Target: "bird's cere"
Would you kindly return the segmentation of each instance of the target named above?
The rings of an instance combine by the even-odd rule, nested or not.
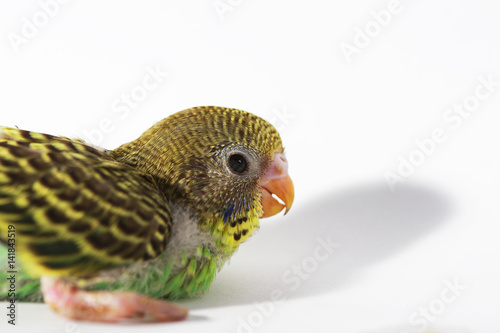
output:
[[[262,178],[260,183],[261,189],[263,210],[264,212],[261,218],[269,217],[277,214],[286,208],[285,213],[286,215],[293,204],[294,196],[294,185],[288,173],[288,162],[284,154],[280,153],[276,153],[268,170]],[[277,196],[283,203],[273,197],[273,195]]]

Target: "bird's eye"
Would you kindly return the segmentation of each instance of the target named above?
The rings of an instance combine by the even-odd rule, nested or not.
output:
[[[247,169],[247,162],[245,158],[245,157],[240,154],[234,154],[229,157],[229,166],[234,173],[239,174],[243,174]]]

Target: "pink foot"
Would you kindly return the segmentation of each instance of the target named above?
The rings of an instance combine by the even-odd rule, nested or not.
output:
[[[153,321],[166,322],[184,320],[187,316],[187,309],[177,305],[163,301],[154,299],[138,294],[130,292],[110,292],[104,291],[94,292],[77,289],[77,287],[61,278],[45,277],[41,277],[41,286],[45,302],[55,311],[64,316],[77,320],[105,322],[116,322],[121,320],[142,318],[143,320],[148,319]]]

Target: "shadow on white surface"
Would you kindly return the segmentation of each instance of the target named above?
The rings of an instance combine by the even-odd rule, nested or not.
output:
[[[451,211],[451,203],[436,191],[425,187],[401,186],[394,194],[383,184],[334,191],[325,194],[309,202],[297,202],[289,215],[277,222],[262,221],[259,233],[239,250],[228,267],[223,268],[211,290],[201,299],[181,302],[191,309],[199,309],[249,304],[269,300],[274,291],[283,294],[283,298],[290,299],[312,296],[346,288],[355,281],[368,266],[399,254],[407,247],[420,240],[444,223]],[[318,247],[330,240],[338,245],[330,254]]]
[[[212,289],[203,298],[178,302],[192,310],[186,323],[168,324],[170,330],[185,329],[187,322],[196,325],[207,325],[218,318],[233,318],[249,311],[235,306],[250,306],[254,303],[268,301],[273,293],[280,292],[283,298],[293,300],[348,290],[363,276],[363,272],[371,266],[402,253],[406,248],[419,241],[425,241],[425,236],[444,224],[452,210],[449,200],[430,188],[403,186],[393,194],[383,185],[371,185],[356,188],[332,191],[308,202],[297,201],[292,213],[284,218],[262,222],[262,230],[242,248],[231,263],[221,271]],[[52,328],[50,332],[63,331],[64,325],[76,325],[83,328],[108,330],[116,325],[73,322],[55,314],[44,304],[26,304],[21,308],[19,321],[31,327]],[[338,246],[326,257],[326,251],[320,251],[321,259],[314,255],[320,245],[318,239],[327,240],[329,236]],[[117,325],[121,330],[134,329],[142,324]],[[147,325],[149,330],[162,329],[164,324],[152,323]],[[315,269],[308,272],[305,268],[315,261]],[[293,270],[300,267],[303,279]]]

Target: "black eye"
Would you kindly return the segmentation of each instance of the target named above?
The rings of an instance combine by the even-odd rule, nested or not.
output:
[[[229,165],[232,171],[233,171],[238,174],[240,174],[244,173],[247,169],[247,162],[244,156],[243,156],[239,154],[234,154],[229,157]]]

